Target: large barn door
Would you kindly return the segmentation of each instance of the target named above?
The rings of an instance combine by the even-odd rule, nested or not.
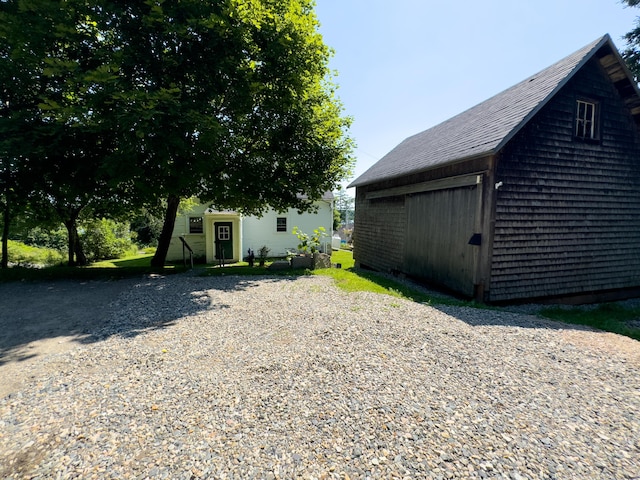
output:
[[[404,260],[404,272],[427,279],[469,296],[474,295],[474,276],[478,246],[470,245],[469,241],[475,232],[479,198],[477,185],[459,187],[413,194],[408,197],[406,205],[407,217],[407,231]]]

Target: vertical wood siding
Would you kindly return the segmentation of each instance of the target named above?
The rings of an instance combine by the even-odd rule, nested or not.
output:
[[[640,152],[638,136],[633,120],[614,87],[597,62],[593,59],[558,94],[505,148],[497,167],[496,181],[504,183],[497,192],[490,297],[491,301],[564,295],[640,286]],[[587,142],[574,139],[575,105],[577,99],[582,97],[599,101],[600,142]]]
[[[354,258],[359,265],[386,272],[401,269],[404,247],[405,209],[405,197],[388,197],[380,199],[370,200],[365,200],[366,190],[359,188],[356,193],[356,206],[354,250]]]
[[[405,254],[403,270],[408,273],[448,287],[471,297],[474,292],[474,258],[478,247],[469,245],[469,240],[474,233],[476,214],[478,207],[478,189],[476,185],[468,187],[447,189],[412,195],[407,200],[407,216]]]

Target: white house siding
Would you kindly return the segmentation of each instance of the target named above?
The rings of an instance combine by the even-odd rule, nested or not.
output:
[[[183,260],[183,247],[182,242],[178,239],[181,235],[192,249],[195,257],[205,257],[206,253],[206,239],[205,230],[200,234],[189,234],[189,217],[204,217],[204,212],[207,207],[204,205],[195,205],[188,214],[182,215],[178,215],[175,222],[169,249],[166,260],[173,261]],[[186,253],[188,259],[188,250]]]
[[[288,251],[297,250],[298,238],[293,233],[293,228],[297,227],[305,233],[312,234],[314,230],[321,226],[325,228],[327,236],[322,239],[322,244],[330,251],[333,220],[333,200],[322,200],[317,203],[318,207],[317,213],[307,213],[299,214],[297,210],[291,209],[284,213],[278,213],[272,210],[267,211],[262,217],[249,216],[243,217],[233,212],[220,212],[206,213],[207,205],[197,205],[189,212],[176,218],[170,246],[167,256],[168,261],[180,261],[183,257],[183,246],[178,237],[182,236],[193,250],[196,257],[205,257],[208,264],[216,261],[214,257],[214,223],[220,221],[229,221],[233,223],[234,257],[231,261],[238,261],[247,255],[248,249],[252,249],[256,255],[262,246],[267,246],[270,250],[269,256],[276,257],[286,255]],[[189,217],[203,217],[203,234],[189,234]],[[277,232],[277,220],[280,217],[286,218],[286,232]]]
[[[243,256],[250,247],[256,254],[261,246],[267,246],[270,250],[269,255],[274,257],[285,256],[288,251],[295,251],[298,243],[298,238],[292,233],[295,226],[309,235],[316,229],[321,226],[325,228],[327,236],[322,239],[322,244],[326,243],[330,249],[333,220],[332,201],[320,201],[317,214],[307,213],[300,214],[293,208],[284,213],[280,213],[270,210],[261,218],[251,216],[243,218]],[[277,217],[286,217],[286,232],[277,232]]]

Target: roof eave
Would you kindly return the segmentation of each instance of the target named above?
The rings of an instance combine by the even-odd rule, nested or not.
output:
[[[391,181],[410,176],[421,174],[430,171],[432,171],[458,164],[464,163],[495,155],[498,151],[498,149],[493,149],[487,151],[449,161],[448,162],[432,166],[406,173],[402,173],[390,176],[380,179],[374,179],[369,181],[359,182],[355,181],[349,184],[346,188],[355,188],[367,186],[388,181]]]

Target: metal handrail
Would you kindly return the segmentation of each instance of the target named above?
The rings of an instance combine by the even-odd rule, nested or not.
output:
[[[183,263],[186,268],[186,262],[185,247],[189,252],[191,269],[193,269],[193,251],[184,238],[184,237],[181,236],[177,237],[181,240],[183,248]]]

